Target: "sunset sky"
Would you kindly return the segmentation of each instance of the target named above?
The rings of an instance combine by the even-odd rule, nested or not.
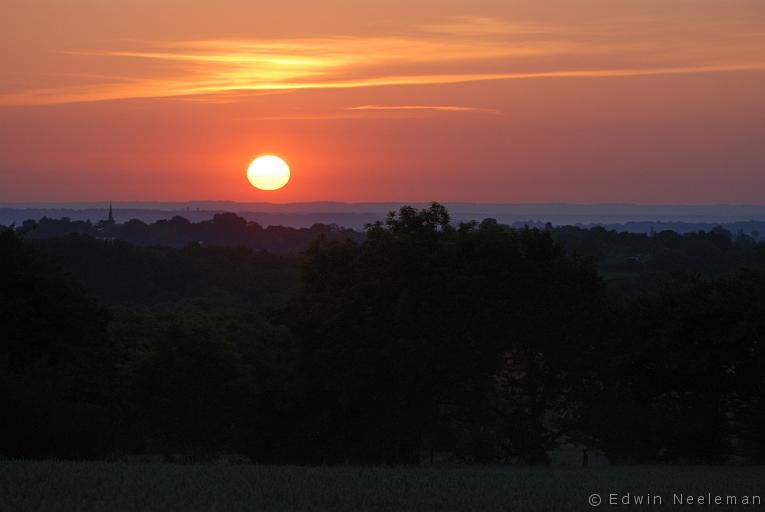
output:
[[[442,0],[438,1],[196,0],[3,0],[0,9],[0,202],[132,200],[343,201],[476,201],[509,202],[765,203],[765,0]],[[267,192],[250,187],[245,171],[251,160],[261,154],[278,154],[290,164],[293,178],[284,189]]]

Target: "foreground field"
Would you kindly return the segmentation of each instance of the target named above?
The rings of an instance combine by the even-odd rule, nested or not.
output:
[[[628,495],[631,502],[649,494],[662,499],[662,509],[694,509],[700,506],[673,506],[673,494],[678,493],[695,496],[721,495],[724,504],[727,496],[736,496],[739,504],[755,495],[765,495],[765,468],[666,467],[514,469],[486,468],[433,469],[425,468],[318,468],[294,467],[134,464],[0,461],[0,510],[17,512],[162,511],[204,512],[213,511],[440,511],[558,511],[591,509],[588,501],[595,492],[602,497],[601,509],[631,507],[609,505],[609,494],[616,493],[620,501]],[[761,509],[762,505],[756,505],[743,508]],[[717,510],[729,507],[712,505]]]

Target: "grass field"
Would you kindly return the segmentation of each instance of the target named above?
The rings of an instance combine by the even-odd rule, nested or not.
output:
[[[662,496],[664,505],[658,509],[729,509],[725,506],[672,506],[673,493],[736,495],[740,501],[744,495],[765,495],[765,467],[713,467],[542,468],[516,469],[486,468],[323,468],[232,465],[181,465],[0,461],[0,510],[9,512],[168,511],[350,511],[459,511],[506,512],[588,510],[588,496],[599,493],[604,501],[600,509],[638,509],[642,507],[613,506],[608,504],[609,493]],[[765,509],[762,505],[734,508]]]

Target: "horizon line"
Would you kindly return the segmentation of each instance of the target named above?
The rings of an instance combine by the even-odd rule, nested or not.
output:
[[[434,203],[445,205],[526,206],[622,206],[657,207],[765,207],[765,203],[738,202],[716,202],[672,203],[668,202],[654,203],[647,203],[624,201],[593,202],[557,201],[475,201],[457,200],[451,201],[421,200],[405,201],[395,200],[373,201],[352,201],[328,200],[275,202],[271,201],[243,201],[219,199],[193,199],[191,200],[106,200],[102,201],[92,200],[48,201],[0,201],[0,208],[25,206],[38,207],[50,207],[70,205],[105,205],[107,209],[109,203],[114,205],[125,204],[164,204],[175,205],[224,203],[242,205],[249,205],[253,204],[275,206],[306,205],[327,205],[331,204],[348,205],[384,205],[399,204],[403,206],[408,205],[426,205]]]

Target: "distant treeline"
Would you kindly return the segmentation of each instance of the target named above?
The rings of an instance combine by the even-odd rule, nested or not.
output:
[[[559,226],[574,226],[582,229],[603,228],[609,231],[650,235],[661,232],[671,231],[681,234],[694,233],[704,231],[710,231],[716,228],[721,228],[736,235],[746,235],[757,241],[765,241],[765,221],[752,220],[748,221],[728,221],[721,222],[660,221],[631,221],[619,223],[613,222],[606,223],[578,222],[558,223]],[[513,222],[509,225],[519,230],[525,227],[542,229],[548,223],[530,220]]]
[[[405,207],[361,233],[331,231],[318,234],[302,254],[276,254],[220,245],[253,246],[240,239],[253,227],[232,215],[207,223],[204,244],[145,242],[138,245],[91,233],[58,237],[42,236],[44,223],[0,231],[0,456],[32,458],[122,458],[149,453],[176,461],[205,461],[236,453],[262,463],[339,464],[411,464],[443,460],[471,463],[546,464],[553,448],[569,442],[603,452],[613,462],[764,462],[765,451],[765,244],[721,229],[684,235],[664,231],[650,236],[574,227],[510,229],[491,220],[453,225],[445,208],[435,203],[425,211]],[[185,228],[166,233],[187,233],[200,225],[167,220]]]
[[[155,245],[173,247],[183,247],[191,245],[239,246],[279,253],[295,253],[304,251],[313,240],[322,234],[328,239],[343,240],[347,238],[358,240],[363,239],[364,234],[332,224],[315,224],[309,228],[295,228],[279,226],[263,227],[255,222],[251,222],[233,213],[218,213],[211,220],[192,222],[179,216],[150,223],[135,219],[120,224],[107,221],[93,222],[66,218],[54,219],[44,217],[36,221],[27,219],[19,228],[29,240],[53,238],[74,234],[86,235],[103,239],[117,239],[140,245]]]

